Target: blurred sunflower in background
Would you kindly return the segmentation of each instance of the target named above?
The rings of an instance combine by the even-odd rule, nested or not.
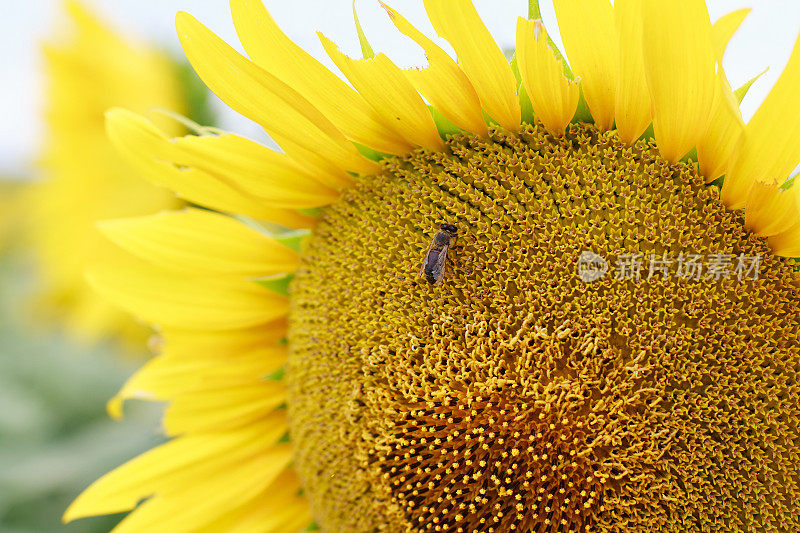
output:
[[[17,197],[20,186],[17,179],[7,179],[5,180],[0,180],[0,254],[6,251],[10,246],[12,239],[12,235],[16,228],[17,223],[15,222],[18,218],[17,213]]]
[[[38,163],[43,179],[32,184],[20,197],[20,211],[26,215],[23,243],[32,252],[38,277],[37,319],[63,328],[77,339],[92,342],[112,338],[126,340],[133,346],[141,346],[147,330],[94,294],[84,280],[85,269],[95,260],[109,265],[122,262],[124,253],[104,239],[94,226],[95,222],[109,218],[147,214],[181,205],[170,192],[145,182],[114,151],[104,132],[104,111],[113,105],[144,112],[159,108],[182,114],[196,112],[204,105],[203,94],[193,87],[185,67],[175,62],[162,51],[122,36],[99,20],[79,2],[69,1],[63,3],[68,18],[59,28],[58,36],[43,47],[46,85],[45,145]],[[173,120],[163,120],[171,134],[181,134],[186,130]]]
[[[69,507],[64,519],[132,510],[115,532],[478,531],[780,531],[800,529],[800,480],[797,373],[800,369],[800,321],[796,262],[800,249],[798,194],[789,176],[800,160],[800,46],[754,117],[745,125],[737,106],[748,85],[734,92],[720,63],[728,41],[747,13],[739,10],[712,24],[703,0],[554,0],[569,65],[550,41],[534,0],[528,18],[517,20],[516,53],[509,64],[468,0],[425,0],[425,8],[436,32],[454,47],[457,61],[386,5],[397,29],[424,48],[429,65],[403,71],[382,54],[375,55],[359,29],[364,59],[349,59],[322,35],[322,44],[350,86],[289,40],[258,0],[231,0],[234,23],[248,60],[185,12],[177,15],[177,30],[187,57],[208,87],[237,111],[260,123],[283,153],[231,133],[172,137],[144,117],[120,108],[107,113],[108,134],[121,153],[152,180],[199,207],[101,224],[103,232],[142,263],[99,265],[89,273],[92,286],[160,331],[160,352],[129,381],[108,407],[119,415],[123,399],[134,397],[167,401],[164,425],[171,440],[97,480]],[[575,272],[576,259],[587,249],[604,256],[691,253],[758,256],[762,263],[758,279],[618,279],[610,275],[587,284]],[[428,246],[442,223],[456,226],[440,283],[428,284],[419,274]]]
[[[155,406],[133,408],[127,425],[110,422],[102,405],[131,372],[131,361],[119,356],[117,344],[98,341],[123,336],[138,353],[145,353],[143,342],[148,330],[91,294],[82,271],[96,258],[112,264],[125,253],[106,243],[94,226],[96,219],[147,213],[182,204],[171,193],[141,181],[116,153],[104,133],[104,111],[111,105],[128,105],[144,112],[155,106],[180,111],[210,123],[205,100],[207,92],[185,61],[176,62],[152,45],[124,38],[77,2],[64,2],[65,9],[58,13],[57,36],[44,49],[46,92],[43,129],[47,135],[45,150],[33,170],[0,177],[0,444],[0,529],[3,533],[106,532],[119,521],[119,516],[103,517],[65,526],[58,520],[71,499],[93,479],[118,463],[164,441],[155,428]],[[40,299],[39,317],[55,327],[43,334],[24,311],[36,291]],[[15,7],[9,14],[14,25],[19,14]],[[75,339],[96,341],[89,347]],[[168,131],[178,134],[185,130],[174,127]],[[60,324],[72,335],[61,335]],[[50,8],[36,5],[45,12]]]

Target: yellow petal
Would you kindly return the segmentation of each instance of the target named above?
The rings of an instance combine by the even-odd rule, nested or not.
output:
[[[709,183],[727,172],[727,166],[740,138],[745,126],[739,109],[738,102],[728,82],[723,68],[719,66],[717,74],[717,85],[714,98],[712,115],[705,135],[698,141],[697,152],[700,172]]]
[[[737,99],[730,86],[722,66],[722,60],[729,41],[751,9],[742,9],[723,16],[713,24],[712,29],[718,65],[717,69],[715,93],[710,121],[705,136],[698,141],[697,150],[700,173],[710,182],[725,174],[731,157],[744,129],[744,125]]]
[[[586,102],[597,126],[603,130],[611,129],[614,123],[614,116],[619,70],[619,57],[618,42],[613,8],[609,0],[553,0],[559,28],[573,73],[580,78]]]
[[[200,330],[202,331],[169,328],[163,331],[161,335],[165,353],[176,356],[186,356],[195,358],[208,355],[223,356],[245,352],[255,348],[270,345],[285,337],[288,329],[288,322],[284,317],[265,324],[246,329],[216,331]]]
[[[424,6],[437,33],[451,44],[455,50],[461,67],[475,89],[485,112],[502,126],[511,131],[518,131],[521,119],[521,111],[517,91],[517,83],[508,61],[480,19],[471,0],[424,0]]]
[[[110,417],[117,420],[122,418],[124,414],[124,401],[131,399],[146,401],[167,401],[171,398],[189,388],[195,383],[197,378],[194,372],[199,365],[195,362],[183,361],[177,362],[164,356],[156,356],[150,360],[130,378],[125,384],[106,404],[106,410]]]
[[[306,529],[313,520],[310,512],[307,498],[302,493],[302,486],[296,473],[291,470],[284,470],[260,496],[245,504],[235,508],[227,515],[198,529],[192,533],[216,533],[220,532],[231,533],[297,533]]]
[[[252,458],[267,451],[285,431],[286,423],[280,424],[280,413],[276,413],[273,425],[257,424],[234,431],[191,435],[175,439],[143,454],[98,479],[75,500],[65,512],[64,521],[68,522],[82,517],[126,511],[135,507],[140,500],[156,492],[176,492],[202,481],[205,476]]]
[[[721,63],[723,57],[729,41],[751,10],[750,8],[745,8],[730,13],[723,16],[714,23],[712,28],[717,59]]]
[[[441,150],[444,146],[430,112],[422,99],[400,69],[383,54],[379,54],[373,59],[354,60],[347,57],[338,50],[336,45],[322,35],[318,34],[326,53],[365,99],[379,115],[385,124],[389,124],[405,139],[411,143],[433,151]]]
[[[228,386],[207,387],[199,391],[184,392],[174,397],[165,412],[163,423],[168,435],[176,435],[193,432],[214,431],[222,431],[245,426],[264,418],[286,400],[285,386],[281,383],[260,381],[258,375],[251,377],[253,383]]]
[[[616,0],[614,6],[618,42],[619,60],[619,73],[615,107],[616,125],[619,137],[628,144],[633,144],[644,132],[652,122],[651,101],[644,69],[644,61],[642,49],[642,17],[641,10],[642,0]]]
[[[517,42],[517,58],[520,72],[524,86],[530,98],[534,112],[547,129],[554,134],[562,134],[574,115],[577,108],[580,92],[578,84],[564,77],[563,65],[558,61],[547,43],[547,34],[540,20],[527,20],[520,17],[517,22],[516,36]]]
[[[169,353],[157,356],[151,359],[127,381],[117,394],[107,404],[107,411],[112,418],[118,419],[122,417],[124,400],[132,399],[155,401],[171,401],[181,394],[194,392],[199,393],[211,387],[229,387],[242,384],[250,385],[255,377],[259,378],[274,373],[286,363],[287,351],[284,346],[272,346],[266,345],[257,349],[252,348],[245,352],[217,354],[213,356],[195,357],[176,356]]]
[[[107,221],[98,225],[105,235],[118,245],[132,253],[156,265],[192,274],[217,274],[250,277],[268,276],[293,271],[298,263],[298,254],[282,244],[259,233],[240,222],[227,216],[213,212],[191,208],[181,211],[165,212],[148,216]]]
[[[313,175],[294,162],[287,156],[245,138],[232,134],[197,136],[191,135],[162,142],[159,147],[157,157],[182,167],[192,167],[210,173],[245,192],[263,199],[267,204],[278,207],[303,209],[328,205],[337,198],[338,193],[333,187],[346,185],[350,182],[341,182],[338,176]]]
[[[654,112],[653,124],[657,143],[662,156],[672,162],[677,162],[698,143],[708,124],[715,91],[715,54],[710,21],[704,0],[647,0],[642,4],[643,22],[643,52],[645,63],[645,70],[651,95]]]
[[[177,31],[186,56],[195,70],[208,87],[232,108],[262,125],[267,132],[281,138],[287,138],[314,151],[324,158],[346,170],[367,174],[375,172],[379,167],[359,154],[355,147],[328,118],[297,91],[242,56],[189,14],[180,11],[176,18]],[[283,147],[291,157],[292,152]]]
[[[465,74],[448,54],[413,26],[403,17],[387,5],[382,3],[395,26],[405,35],[411,38],[424,50],[429,63],[429,68],[407,70],[406,75],[414,86],[436,109],[457,126],[478,135],[487,135],[488,131],[483,115],[479,98],[474,88]]]
[[[796,221],[795,224],[782,232],[769,238],[768,243],[775,254],[784,257],[800,257],[800,222]]]
[[[172,189],[179,196],[193,203],[226,212],[250,216],[259,219],[268,220],[292,228],[311,228],[317,220],[293,210],[268,206],[248,196],[227,183],[208,173],[195,169],[182,169],[170,163],[157,159],[154,155],[162,144],[168,141],[165,135],[151,123],[139,115],[120,109],[114,109],[106,113],[106,126],[108,137],[118,152],[153,183]]]
[[[139,318],[149,323],[167,327],[223,330],[264,324],[288,313],[288,300],[254,283],[243,280],[179,275],[152,268],[105,268],[97,267],[86,276],[92,287],[108,299]]]
[[[784,232],[800,220],[796,196],[797,192],[792,188],[785,190],[776,185],[770,185],[759,183],[754,183],[748,197],[745,209],[745,227],[761,236],[771,236]]]
[[[722,200],[730,208],[736,209],[744,205],[747,193],[754,182],[773,183],[782,183],[800,162],[800,121],[796,117],[800,116],[800,99],[797,94],[800,83],[800,37],[796,42],[787,66],[774,86],[753,117],[746,125],[742,138],[742,143],[738,146],[722,189]]]
[[[349,139],[383,152],[402,155],[413,147],[394,131],[382,125],[376,112],[347,84],[292,41],[280,29],[260,0],[231,0],[230,5],[235,27],[244,48],[254,62],[268,72],[297,91],[332,121]]]
[[[257,497],[283,472],[291,461],[292,455],[290,445],[284,444],[266,450],[261,454],[242,462],[236,463],[226,468],[220,468],[202,478],[198,477],[194,482],[186,485],[179,491],[166,493],[163,489],[158,490],[154,496],[138,507],[114,529],[114,533],[152,532],[177,533],[188,533],[196,530],[197,525],[211,522],[225,515],[234,507]]]
[[[107,38],[117,42],[120,38],[107,28],[81,1],[73,0],[63,1],[65,11],[68,16],[77,25],[76,38],[95,44],[100,43],[107,44]]]
[[[163,398],[171,399],[177,394],[193,391],[201,391],[213,387],[229,386],[233,384],[251,384],[254,378],[260,379],[278,371],[287,361],[288,351],[285,345],[268,344],[237,353],[211,354],[195,357],[176,355],[169,351],[152,359],[137,374],[148,374],[147,380],[143,375],[137,381],[139,389],[153,392]],[[181,385],[167,382],[166,376],[173,376],[181,371],[194,378]],[[153,384],[145,386],[145,382]]]
[[[292,139],[272,133],[270,137],[284,150],[287,155],[290,155],[293,161],[307,171],[321,177],[325,176],[325,181],[329,183],[344,186],[352,183],[352,175],[316,152],[313,148],[297,142]]]

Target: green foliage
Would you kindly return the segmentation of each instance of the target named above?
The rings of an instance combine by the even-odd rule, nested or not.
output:
[[[5,533],[97,533],[109,531],[121,516],[85,519],[63,526],[61,516],[67,505],[97,477],[162,440],[157,434],[155,405],[133,405],[125,422],[112,422],[105,413],[105,403],[118,389],[136,365],[133,361],[123,362],[109,345],[92,349],[76,345],[59,336],[36,330],[24,319],[24,296],[31,281],[21,264],[6,258],[0,261],[0,409],[0,529]]]
[[[209,96],[209,91],[197,75],[189,63],[184,59],[174,59],[174,66],[177,74],[180,86],[182,99],[186,104],[186,116],[194,122],[204,126],[212,126],[216,124],[216,117],[211,107]]]

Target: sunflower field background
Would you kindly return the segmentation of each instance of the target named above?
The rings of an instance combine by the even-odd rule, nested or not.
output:
[[[6,52],[0,58],[0,254],[0,533],[110,532],[124,514],[61,523],[64,510],[90,483],[116,466],[165,441],[158,404],[134,401],[126,406],[124,420],[112,420],[105,406],[152,351],[151,330],[131,317],[111,313],[77,273],[93,262],[114,263],[93,223],[109,218],[145,215],[186,206],[167,191],[143,183],[107,142],[103,122],[106,108],[126,107],[164,124],[177,136],[200,126],[232,131],[271,147],[276,146],[255,123],[231,110],[204,88],[187,64],[173,26],[176,11],[187,11],[240,51],[227,0],[71,0],[16,1],[0,21],[0,43]],[[296,43],[338,74],[315,32],[320,31],[350,57],[360,57],[365,46],[384,52],[401,68],[425,65],[425,55],[396,30],[377,0],[319,0],[263,0],[278,24]],[[785,66],[800,27],[800,5],[792,0],[707,0],[711,21],[740,8],[754,8],[726,51],[726,73],[735,87],[763,72],[740,106],[746,122],[756,111]],[[514,20],[529,13],[526,0],[474,0],[474,5],[495,40],[509,56],[514,53]],[[399,0],[388,3],[429,36],[435,35],[420,0]],[[551,2],[541,1],[543,21],[558,48],[563,48]],[[355,7],[363,33],[360,37],[352,15]],[[436,36],[435,42],[452,54],[449,44]]]

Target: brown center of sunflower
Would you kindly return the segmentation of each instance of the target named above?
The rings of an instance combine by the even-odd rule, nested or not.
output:
[[[797,373],[800,368],[800,317],[793,262],[773,256],[764,241],[744,229],[742,217],[721,207],[715,187],[706,187],[689,165],[668,165],[650,145],[623,146],[613,134],[576,124],[564,138],[554,138],[538,127],[526,126],[518,136],[494,130],[489,140],[457,135],[447,143],[447,153],[419,152],[386,162],[384,174],[363,179],[322,215],[291,287],[290,363],[288,369],[290,430],[298,469],[319,525],[326,531],[559,532],[606,531],[644,532],[800,530],[800,516],[795,503],[800,494]],[[441,284],[431,286],[419,273],[427,248],[442,222],[457,226]],[[609,272],[588,283],[577,263],[586,250],[603,257]]]

